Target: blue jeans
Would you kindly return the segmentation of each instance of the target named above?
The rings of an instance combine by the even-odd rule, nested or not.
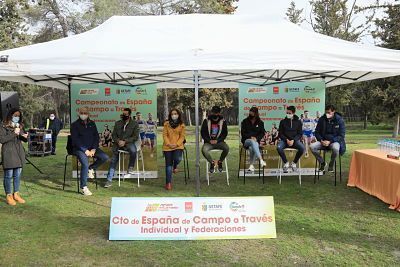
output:
[[[254,164],[257,159],[261,159],[261,155],[259,147],[259,143],[251,139],[246,139],[244,143],[244,147],[249,150],[250,158],[250,164]]]
[[[182,156],[183,150],[179,149],[171,151],[164,151],[165,162],[166,168],[166,183],[171,183],[172,181],[172,173],[174,168],[175,170],[182,159]]]
[[[110,166],[107,177],[107,180],[111,182],[114,176],[116,167],[119,159],[119,154],[118,150],[124,150],[129,152],[130,156],[128,167],[129,168],[134,167],[135,165],[137,153],[137,149],[135,144],[130,144],[125,147],[121,148],[119,148],[113,147],[113,154],[111,160]]]
[[[6,195],[11,194],[17,192],[19,192],[20,184],[20,178],[22,170],[22,168],[16,168],[12,169],[4,169],[4,181],[3,183]],[[14,191],[12,191],[12,184],[13,182]]]
[[[95,170],[109,159],[108,155],[103,152],[100,148],[98,148],[95,153],[94,158],[96,158],[95,162],[90,165],[89,164],[89,159],[85,154],[85,153],[79,150],[74,151],[74,153],[77,157],[80,163],[81,163],[80,182],[80,188],[87,186],[88,175],[88,171],[89,169],[93,169]]]
[[[305,152],[305,148],[301,141],[299,140],[294,141],[293,146],[289,146],[284,140],[282,140],[278,143],[277,148],[278,154],[279,154],[283,162],[283,163],[287,163],[287,159],[284,150],[286,148],[293,148],[297,150],[296,156],[295,157],[293,161],[296,164],[304,153]]]

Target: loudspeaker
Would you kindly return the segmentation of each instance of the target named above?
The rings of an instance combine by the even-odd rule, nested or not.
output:
[[[0,92],[0,104],[1,102],[0,115],[1,121],[3,121],[11,108],[19,108],[19,97],[17,92],[7,91],[4,91]]]

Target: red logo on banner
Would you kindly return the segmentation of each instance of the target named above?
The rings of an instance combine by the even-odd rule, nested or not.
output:
[[[273,93],[275,94],[279,94],[279,87],[273,87]]]
[[[105,96],[110,96],[111,94],[111,88],[105,88]]]
[[[193,202],[185,202],[185,211],[186,213],[190,213],[193,212]]]

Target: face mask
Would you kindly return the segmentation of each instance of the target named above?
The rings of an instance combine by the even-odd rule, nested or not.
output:
[[[129,116],[125,115],[126,114],[121,114],[120,118],[125,121],[129,119]]]
[[[329,120],[330,119],[333,117],[333,114],[326,114],[326,116]]]
[[[255,118],[255,115],[253,114],[249,114],[248,118],[249,117],[251,119]]]
[[[218,115],[212,115],[210,116],[211,120],[216,121],[220,118],[219,117]]]
[[[294,115],[292,114],[288,114],[285,116],[289,119],[292,119]]]
[[[15,123],[19,123],[20,119],[20,117],[12,117],[12,122]]]
[[[177,119],[178,121],[179,115],[173,115],[171,116],[172,120],[176,121]]]
[[[55,118],[55,116],[50,116],[50,120],[54,120]]]
[[[88,119],[88,115],[86,114],[81,114],[79,115],[80,119],[84,121]]]

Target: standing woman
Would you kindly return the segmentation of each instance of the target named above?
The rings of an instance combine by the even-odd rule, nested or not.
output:
[[[259,112],[257,107],[252,107],[249,112],[248,117],[243,120],[241,124],[241,141],[245,149],[249,149],[250,155],[250,162],[249,171],[255,171],[254,164],[256,159],[260,160],[261,167],[267,166],[262,157],[259,147],[260,146],[260,142],[263,137],[265,133],[264,125],[263,121],[259,118]]]
[[[23,165],[25,162],[25,152],[21,141],[27,142],[27,135],[23,129],[22,114],[20,110],[16,108],[12,108],[8,113],[0,128],[0,142],[2,145],[2,155],[4,174],[4,187],[6,195],[6,203],[14,207],[18,201],[18,203],[25,203],[25,200],[19,195],[20,179]]]
[[[166,171],[166,190],[172,190],[172,173],[176,173],[178,165],[182,159],[182,155],[184,147],[185,135],[185,126],[182,120],[182,116],[180,111],[176,109],[172,109],[169,114],[168,119],[164,124],[163,133],[163,150],[165,159]]]

